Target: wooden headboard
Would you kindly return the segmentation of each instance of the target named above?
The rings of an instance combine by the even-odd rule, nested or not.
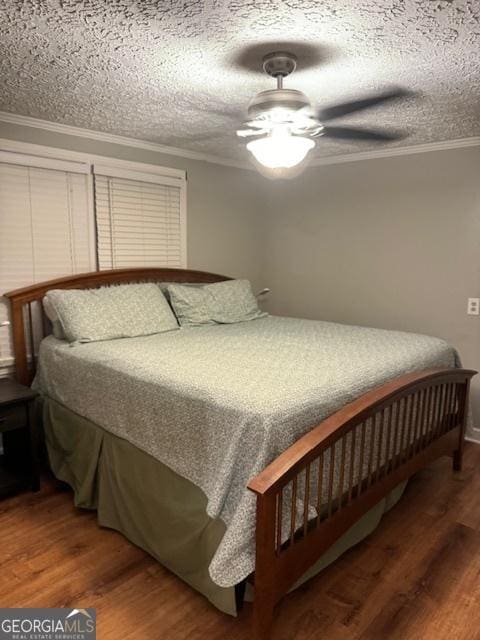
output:
[[[43,310],[42,299],[48,291],[54,289],[86,289],[109,285],[146,282],[211,283],[232,279],[226,276],[206,272],[184,269],[162,268],[133,268],[91,272],[69,276],[40,283],[6,293],[5,297],[10,301],[16,376],[17,380],[23,384],[30,384],[35,374],[36,364],[34,355],[36,343],[34,328],[34,316],[35,306],[38,305],[41,313],[40,339],[51,333],[51,326]]]

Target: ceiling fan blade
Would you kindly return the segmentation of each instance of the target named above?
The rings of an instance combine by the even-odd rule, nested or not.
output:
[[[386,131],[369,129],[345,127],[325,126],[322,132],[324,136],[337,139],[350,140],[358,140],[386,142],[391,141],[400,140],[406,137],[406,133],[398,131]]]
[[[398,99],[412,96],[414,92],[400,88],[396,88],[376,95],[372,95],[361,99],[338,104],[319,110],[318,116],[319,120],[324,122],[369,108],[379,104]]]
[[[269,132],[268,131],[264,129],[242,129],[236,131],[237,136],[245,138],[246,137],[262,135],[263,135]]]
[[[243,123],[243,126],[255,129],[265,129],[268,124],[268,122],[267,121],[255,120],[251,120]]]

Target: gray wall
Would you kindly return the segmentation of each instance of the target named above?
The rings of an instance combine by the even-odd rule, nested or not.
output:
[[[445,338],[458,348],[465,366],[480,369],[480,316],[466,316],[467,297],[480,297],[480,148],[477,147],[311,168],[296,180],[272,184],[268,196],[263,275],[272,292],[268,307],[276,313],[431,334]],[[480,375],[474,383],[473,396],[477,421],[480,416]]]
[[[0,123],[0,137],[142,162],[185,169],[188,173],[188,266],[251,279],[256,287],[269,286],[273,290],[267,306],[275,313],[425,333],[445,338],[458,348],[466,366],[480,369],[480,317],[466,316],[466,298],[480,296],[480,147],[437,152],[311,168],[295,180],[271,182],[254,172],[25,127]],[[472,387],[476,421],[480,424],[480,379],[480,375]]]
[[[51,132],[36,128],[0,123],[0,138],[5,138],[88,153],[186,170],[188,179],[187,198],[187,259],[189,268],[207,270],[251,279],[257,287],[261,280],[262,239],[257,224],[264,206],[257,193],[265,181],[254,172],[201,161],[192,160],[140,149]]]

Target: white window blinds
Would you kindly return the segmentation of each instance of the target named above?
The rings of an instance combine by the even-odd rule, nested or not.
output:
[[[22,165],[26,157],[3,153],[0,157],[0,296],[7,291],[38,282],[78,272],[90,271],[95,268],[94,239],[89,166],[78,163],[58,162],[51,163],[56,169]],[[8,301],[0,298],[0,365],[10,364],[12,360],[11,332],[9,327],[1,324],[8,321]],[[12,162],[1,162],[5,157],[12,158]]]
[[[109,269],[147,266],[186,267],[185,178],[180,178],[135,172],[117,171],[95,165],[94,169],[95,173],[95,200],[97,231],[97,244],[99,269]]]

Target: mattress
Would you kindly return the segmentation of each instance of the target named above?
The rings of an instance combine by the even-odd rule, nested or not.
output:
[[[162,334],[71,346],[52,337],[45,338],[40,348],[36,388],[74,412],[133,444],[199,487],[207,497],[207,513],[212,518],[221,518],[227,529],[208,568],[215,584],[226,587],[237,584],[254,570],[255,497],[246,488],[248,481],[302,435],[333,412],[370,389],[407,372],[434,367],[453,367],[461,365],[455,350],[442,340],[427,336],[331,323],[270,316],[244,323],[188,328]]]

